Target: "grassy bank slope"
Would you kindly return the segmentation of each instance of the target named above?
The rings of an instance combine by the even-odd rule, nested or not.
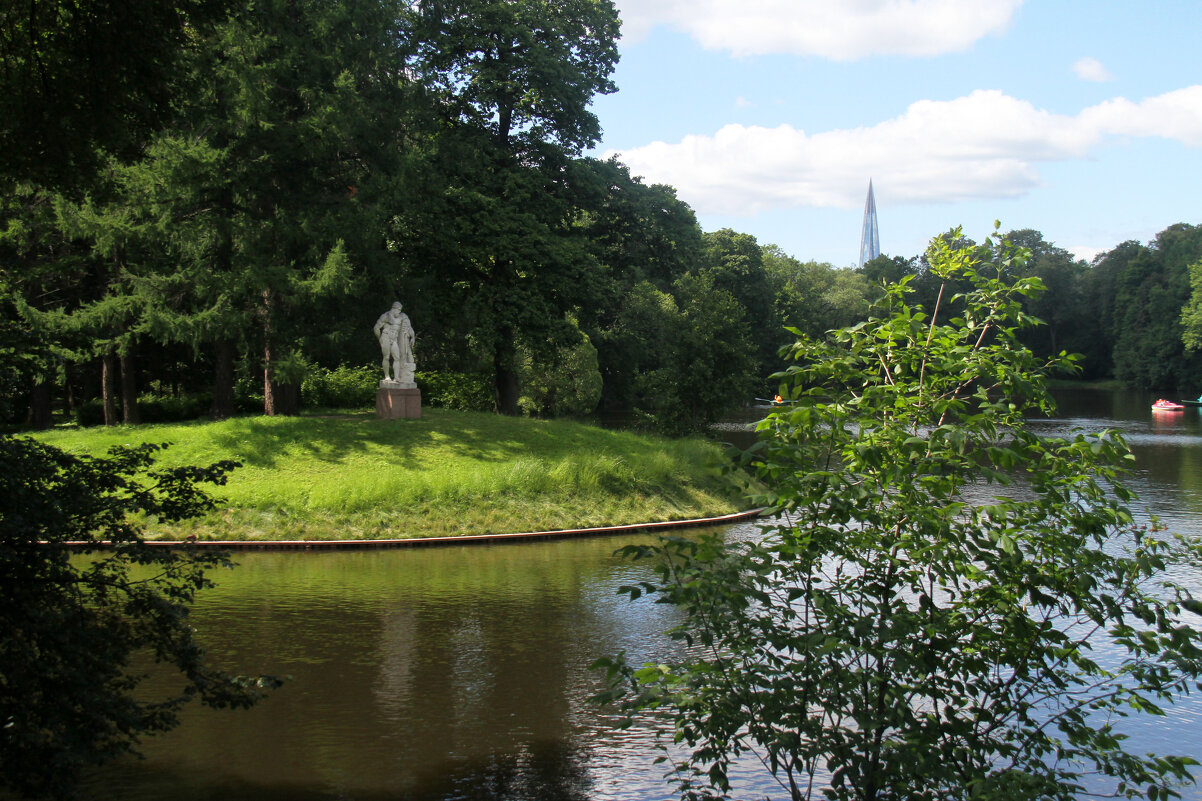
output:
[[[231,458],[244,462],[225,486],[212,490],[226,505],[205,518],[162,532],[151,526],[152,536],[228,539],[313,539],[414,537],[523,531],[633,523],[727,514],[744,506],[733,479],[720,475],[721,447],[696,440],[673,441],[562,421],[541,421],[427,408],[420,420],[383,421],[369,414],[328,417],[252,417],[209,423],[56,430],[37,434],[39,439],[69,451],[100,455],[113,445],[168,441],[172,446],[158,458],[161,465],[204,464]]]

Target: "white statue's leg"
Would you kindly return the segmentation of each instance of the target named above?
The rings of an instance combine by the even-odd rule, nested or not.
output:
[[[389,354],[391,362],[391,379],[394,381],[400,381],[400,368],[401,366],[398,349],[395,343],[390,343]]]

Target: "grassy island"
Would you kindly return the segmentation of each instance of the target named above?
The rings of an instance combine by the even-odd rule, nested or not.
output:
[[[157,459],[160,465],[208,464],[226,458],[242,462],[225,486],[211,489],[223,506],[204,517],[166,528],[147,520],[148,537],[176,539],[371,539],[502,533],[625,524],[721,515],[747,507],[737,476],[721,473],[722,446],[698,439],[671,440],[566,421],[546,421],[426,408],[420,420],[379,420],[371,413],[292,417],[241,417],[218,422],[54,430],[37,434],[40,440],[72,452],[102,455],[113,446],[147,442],[172,443]]]

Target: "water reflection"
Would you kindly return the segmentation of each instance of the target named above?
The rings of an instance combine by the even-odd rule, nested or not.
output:
[[[88,786],[97,798],[133,801],[168,798],[186,801],[277,799],[357,801],[471,799],[653,801],[672,797],[654,758],[655,735],[648,726],[616,731],[611,717],[586,701],[601,683],[586,667],[599,656],[626,650],[633,661],[666,661],[676,648],[662,633],[676,621],[674,610],[644,598],[632,603],[616,593],[617,587],[646,577],[645,568],[612,557],[613,550],[631,539],[588,539],[498,546],[364,553],[272,553],[244,555],[239,569],[217,576],[221,587],[203,597],[195,622],[215,662],[249,672],[291,675],[285,687],[251,711],[187,710],[181,728],[145,743],[146,761],[127,760],[98,772]],[[1138,459],[1130,483],[1142,496],[1141,507],[1155,511],[1177,530],[1198,534],[1202,499],[1202,416],[1190,409],[1178,420],[1153,420],[1148,397],[1096,392],[1065,396],[1059,417],[1038,423],[1048,434],[1119,426],[1127,431]],[[1180,752],[1202,741],[1202,699],[1195,697],[1165,719],[1135,718],[1126,725],[1141,750]],[[740,797],[765,797],[776,789],[749,763],[734,774]],[[745,525],[727,536],[756,537],[757,528]],[[1196,569],[1179,574],[1202,592]]]
[[[1096,431],[1108,428],[1122,431],[1135,457],[1134,469],[1127,482],[1140,496],[1135,508],[1171,521],[1176,530],[1202,533],[1196,519],[1202,512],[1202,409],[1191,407],[1179,412],[1164,413],[1151,411],[1151,403],[1158,397],[1151,393],[1131,391],[1070,390],[1055,393],[1061,408],[1055,418],[1034,423],[1036,430],[1057,434],[1068,434],[1073,430]]]
[[[249,711],[188,710],[181,728],[147,742],[145,762],[128,761],[98,773],[89,785],[98,797],[118,799],[162,798],[167,785],[173,798],[428,799],[483,798],[575,799],[667,797],[659,768],[650,765],[651,732],[619,732],[586,699],[601,687],[587,667],[596,657],[625,649],[641,660],[662,657],[671,645],[661,634],[671,623],[672,610],[646,602],[631,603],[615,594],[618,585],[643,577],[641,569],[610,556],[621,541],[598,539],[573,542],[370,553],[273,553],[244,555],[239,569],[220,576],[220,588],[202,601],[195,622],[215,662],[244,670],[291,675],[291,680],[268,701]]]

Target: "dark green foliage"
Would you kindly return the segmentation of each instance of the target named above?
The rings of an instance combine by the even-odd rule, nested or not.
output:
[[[646,185],[615,157],[607,161],[585,158],[573,162],[570,186],[578,213],[575,224],[583,236],[596,263],[596,271],[592,278],[592,289],[598,302],[581,309],[586,324],[605,326],[618,310],[621,293],[641,281],[649,281],[658,289],[667,291],[676,278],[699,267],[702,261],[703,235],[692,208],[677,197],[674,188],[662,184]]]
[[[534,163],[523,163],[477,132],[461,131],[444,137],[441,146],[454,148],[453,153],[440,153],[440,158],[451,157],[453,162],[440,165],[448,184],[405,216],[412,235],[421,240],[415,247],[414,259],[436,266],[425,268],[440,307],[455,324],[449,327],[451,335],[461,339],[470,331],[472,357],[493,372],[496,410],[515,415],[520,394],[516,361],[521,348],[547,359],[558,347],[579,342],[579,332],[566,315],[587,301],[592,262],[571,225],[571,209],[563,184],[564,159],[552,152]]]
[[[588,106],[596,94],[609,94],[617,89],[609,78],[618,60],[619,19],[611,0],[563,0],[553,3],[524,0],[433,0],[419,4],[411,25],[413,52],[411,65],[432,89],[443,95],[451,110],[470,126],[486,131],[505,147],[532,153],[551,143],[575,154],[600,139],[600,125]]]
[[[518,405],[526,415],[550,418],[571,416],[580,417],[589,415],[596,410],[601,394],[602,380],[598,365],[597,350],[586,335],[581,334],[581,340],[575,345],[560,347],[550,359],[537,359],[529,352],[519,354],[519,376],[523,391]]]
[[[302,404],[307,407],[345,408],[369,408],[374,406],[376,394],[383,372],[375,366],[355,367],[342,365],[333,369],[310,367],[301,384]]]
[[[391,3],[329,4],[280,0],[238,8],[219,24],[197,32],[178,79],[190,89],[165,128],[150,138],[135,159],[112,161],[104,191],[93,191],[87,202],[64,207],[62,217],[74,233],[87,239],[108,269],[97,281],[103,294],[73,312],[124,355],[142,340],[180,344],[214,353],[215,414],[231,414],[233,361],[239,353],[252,353],[268,380],[262,384],[267,413],[296,411],[297,383],[288,366],[315,355],[344,352],[350,326],[370,326],[350,299],[385,268],[384,213],[394,191],[403,123],[410,105],[397,73],[403,60],[395,34],[400,9]]]
[[[866,278],[875,286],[899,283],[904,277],[917,275],[919,270],[918,259],[907,259],[900,257],[893,257],[883,254],[863,264],[861,271]]]
[[[410,23],[412,53],[408,67],[435,98],[441,113],[459,124],[441,128],[431,157],[436,179],[429,184],[430,196],[406,209],[396,220],[398,227],[421,241],[410,251],[422,265],[437,264],[434,283],[446,303],[473,333],[473,351],[493,372],[497,411],[517,415],[520,392],[517,361],[519,346],[543,358],[580,338],[564,316],[587,302],[591,260],[571,225],[574,212],[567,184],[570,159],[598,140],[601,128],[588,105],[595,94],[615,91],[610,76],[617,62],[618,15],[610,0],[571,0],[550,4],[533,0],[441,0],[418,5]]]
[[[8,406],[8,414],[19,419],[26,417],[26,401],[35,385],[56,380],[63,362],[91,356],[91,344],[65,313],[86,299],[94,299],[99,289],[94,280],[95,263],[88,258],[88,246],[67,236],[56,222],[58,195],[25,185],[0,194],[0,330],[0,374],[9,382],[0,405]]]
[[[599,365],[603,380],[603,409],[610,413],[632,410],[641,415],[652,415],[654,393],[649,391],[650,375],[666,362],[667,356],[664,346],[673,338],[673,332],[677,326],[678,307],[672,295],[645,281],[630,287],[610,311],[613,316],[604,330],[594,337],[599,354]],[[666,403],[673,403],[674,393]]]
[[[1202,257],[1202,227],[1178,224],[1161,231],[1149,247],[1128,248],[1121,253],[1123,265],[1117,273],[1114,303],[1114,375],[1129,385],[1142,388],[1179,388],[1189,391],[1202,384],[1202,356],[1187,352],[1184,345],[1181,315],[1190,298],[1190,265]]]
[[[1019,270],[1021,275],[1038,277],[1045,290],[1024,300],[1025,309],[1044,324],[1030,327],[1021,333],[1020,340],[1039,357],[1051,358],[1063,351],[1082,354],[1081,365],[1082,371],[1096,372],[1098,355],[1094,348],[1098,339],[1097,316],[1085,307],[1083,293],[1087,268],[1084,263],[1076,260],[1065,250],[1045,241],[1041,233],[1030,229],[1010,231],[1006,236],[1014,246],[1024,248],[1028,256]]]
[[[731,760],[763,763],[787,797],[845,799],[1076,799],[1086,790],[1126,797],[1172,797],[1195,760],[1128,753],[1118,724],[1127,714],[1159,714],[1173,699],[1202,688],[1202,630],[1196,626],[1202,605],[1171,580],[1171,564],[1202,557],[1202,545],[1133,525],[1122,475],[1131,458],[1120,434],[1109,432],[1043,439],[1027,427],[1027,416],[1053,410],[1042,376],[1050,366],[1021,345],[1017,334],[1032,321],[1022,306],[1040,286],[1036,278],[1021,278],[1022,254],[1004,241],[959,249],[946,237],[934,240],[928,262],[932,275],[966,289],[960,297],[942,293],[925,313],[909,304],[909,277],[889,287],[868,320],[819,340],[802,337],[791,348],[781,390],[790,403],[760,424],[762,441],[749,457],[768,492],[759,501],[779,516],[758,542],[726,544],[721,538],[671,539],[627,552],[657,559],[657,580],[624,589],[633,596],[649,592],[678,607],[683,620],[671,635],[691,647],[677,664],[628,665],[621,656],[603,661],[611,687],[600,699],[673,715],[676,777],[683,799],[727,792]]]
[[[765,270],[762,249],[754,237],[727,229],[704,234],[703,266],[699,271],[708,276],[715,288],[727,292],[742,306],[747,327],[746,338],[752,343],[756,375],[765,375],[771,372],[777,361],[778,351],[784,343],[782,333],[784,322],[778,318],[774,304],[773,288]]]
[[[178,3],[155,0],[30,0],[0,5],[0,138],[0,175],[65,188],[77,188],[86,182],[100,161],[99,148],[120,151],[135,148],[139,138],[166,118],[177,85],[175,81],[188,25],[203,25],[221,15],[229,4],[220,0],[187,0]]]
[[[575,164],[571,187],[579,212],[574,225],[585,240],[594,265],[590,272],[588,301],[579,310],[581,325],[597,350],[598,368],[602,378],[601,411],[609,416],[633,413],[636,420],[663,431],[683,429],[679,424],[664,425],[677,414],[671,408],[680,404],[683,390],[661,373],[673,354],[672,344],[686,325],[680,318],[678,280],[703,264],[703,236],[691,208],[679,200],[670,186],[645,185],[617,160],[601,161],[585,159]],[[746,401],[745,396],[733,399],[733,407]],[[746,360],[740,358],[737,368],[746,368]],[[741,375],[734,383],[746,387]],[[745,322],[745,309],[737,314]],[[738,338],[746,339],[745,329]]]
[[[0,437],[0,787],[34,796],[69,797],[82,769],[134,750],[141,736],[174,727],[180,706],[194,696],[214,707],[246,707],[274,680],[234,678],[207,666],[188,621],[188,610],[196,592],[210,585],[205,572],[229,564],[223,554],[145,546],[130,515],[143,514],[170,521],[196,516],[214,505],[197,485],[204,482],[222,483],[235,462],[219,462],[207,468],[150,469],[156,445],[116,449],[106,458],[76,457],[26,438]],[[160,663],[180,672],[180,690],[166,697],[150,698],[141,687],[143,673],[130,665],[134,656],[142,663]],[[85,559],[64,544],[71,541],[90,543]],[[99,549],[102,539],[114,543]]]
[[[493,374],[493,408],[509,413],[564,408],[549,383],[523,393],[526,359],[547,364],[587,339],[596,348],[604,414],[635,414],[666,431],[703,427],[721,408],[773,390],[762,382],[793,326],[813,336],[861,320],[881,281],[909,277],[913,303],[930,309],[942,283],[924,260],[882,257],[856,271],[803,262],[730,229],[705,234],[671,187],[644,184],[619,162],[581,156],[601,135],[591,98],[613,91],[619,20],[611,0],[456,0],[362,3],[273,0],[233,6],[220,0],[166,4],[36,0],[0,13],[0,120],[1,168],[7,187],[0,215],[0,419],[47,424],[52,402],[88,419],[104,365],[137,420],[139,392],[213,393],[212,416],[228,417],[255,395],[268,413],[297,411],[305,365],[372,364],[376,345],[364,332],[393,297],[403,300],[419,333],[418,363],[429,370]],[[1164,230],[1150,247],[1121,245],[1088,268],[1032,231],[1013,232],[1033,253],[1026,270],[1050,289],[1025,307],[1049,325],[1022,335],[1039,356],[1080,349],[1086,378],[1116,374],[1138,385],[1202,385],[1202,360],[1177,345],[1186,266],[1201,257],[1193,225]],[[722,335],[751,349],[752,365],[735,358],[720,388],[687,384],[684,366],[667,362],[685,352],[698,375],[722,374],[703,354],[728,359],[724,341],[684,345],[708,324],[685,312],[689,274],[736,301]],[[112,380],[104,385],[110,422],[120,420]],[[645,287],[671,297],[672,311],[650,297]],[[954,248],[973,249],[972,240],[944,235]],[[174,412],[151,408],[146,420]]]
[[[23,415],[26,405],[25,400],[30,388],[44,373],[51,354],[45,342],[33,332],[19,319],[13,299],[0,283],[0,424],[16,421],[17,415]]]
[[[422,392],[423,404],[461,411],[493,411],[495,407],[490,375],[475,373],[463,373],[447,371],[420,371],[416,373],[415,380]]]
[[[810,337],[820,337],[830,330],[851,325],[866,318],[870,298],[879,292],[880,280],[874,280],[869,267],[889,257],[882,256],[866,265],[863,272],[847,269],[836,269],[830,264],[811,262],[802,263],[770,245],[764,248],[764,267],[772,287],[777,319],[781,322],[777,333],[779,348],[789,344],[794,340],[785,327],[798,329]]]
[[[207,416],[211,405],[211,397],[203,394],[174,397],[170,396],[143,396],[138,399],[141,423],[176,422],[199,419]],[[77,405],[74,411],[74,419],[77,424],[85,427],[90,426],[103,425],[105,421],[102,400],[95,398]]]
[[[622,301],[621,310],[612,328],[604,334],[599,350],[610,357],[602,375],[619,407],[633,411],[636,424],[673,437],[704,431],[731,409],[739,408],[751,396],[757,382],[756,363],[743,307],[726,291],[716,288],[710,275],[685,275],[672,284],[672,293],[662,292],[645,282],[634,286]]]
[[[1183,343],[1186,347],[1187,351],[1194,352],[1202,349],[1202,260],[1189,266],[1190,288],[1190,297],[1182,311],[1181,320]]]
[[[1046,325],[1025,329],[1019,339],[1040,357],[1051,358],[1063,352],[1080,354],[1080,377],[1091,380],[1115,377],[1132,387],[1187,390],[1202,385],[1202,358],[1182,347],[1182,314],[1189,298],[1189,265],[1202,256],[1198,226],[1177,223],[1160,232],[1151,243],[1124,242],[1087,264],[1044,239],[1042,233],[1028,228],[1008,233],[1013,244],[1028,251],[1025,263],[1012,269],[1009,277],[1030,276],[1039,278],[1046,291],[1023,301],[1024,309]],[[874,284],[910,277],[912,305],[931,308],[941,283],[930,271],[925,260],[881,257],[865,265],[861,272]],[[954,238],[944,235],[953,248],[973,248],[975,244],[959,235]]]

